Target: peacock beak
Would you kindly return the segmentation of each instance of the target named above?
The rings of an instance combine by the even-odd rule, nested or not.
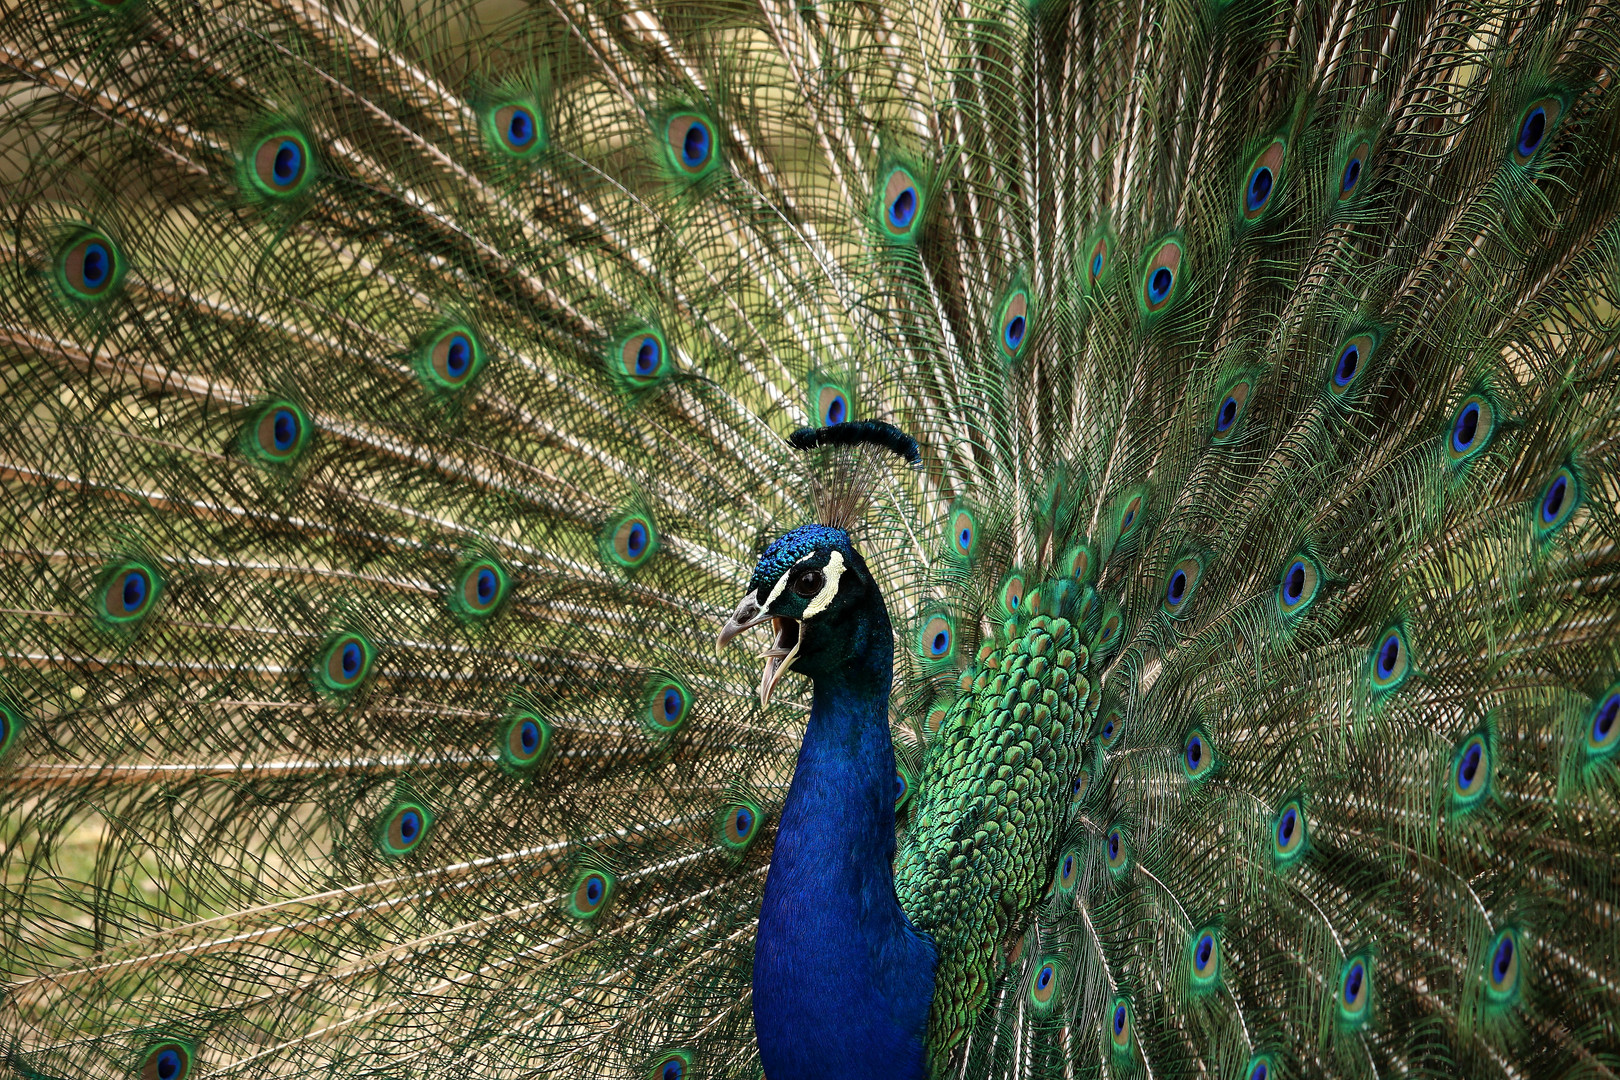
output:
[[[795,619],[769,616],[762,611],[754,595],[750,594],[744,598],[718,635],[717,646],[722,648],[743,631],[769,620],[773,627],[773,644],[761,656],[764,666],[758,691],[762,707],[768,705],[776,685],[791,666],[798,653],[801,639],[801,622]]]

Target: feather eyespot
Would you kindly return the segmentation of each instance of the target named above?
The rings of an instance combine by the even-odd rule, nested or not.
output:
[[[1492,774],[1492,766],[1490,748],[1482,732],[1475,732],[1466,738],[1453,756],[1451,774],[1451,798],[1454,806],[1460,809],[1469,809],[1479,804],[1487,794]]]
[[[527,157],[545,144],[544,132],[538,114],[528,105],[514,102],[499,106],[491,112],[490,121],[496,143],[503,151],[516,157]]]
[[[687,1080],[691,1064],[690,1054],[683,1050],[675,1050],[666,1052],[657,1058],[646,1074],[646,1080]]]
[[[1274,1073],[1274,1064],[1269,1055],[1262,1054],[1251,1058],[1244,1071],[1244,1080],[1275,1080]]]
[[[692,698],[685,686],[672,678],[655,681],[648,693],[644,716],[651,729],[659,735],[679,731],[688,717],[692,706]]]
[[[1129,869],[1129,843],[1123,829],[1116,825],[1104,836],[1103,849],[1106,865],[1112,875],[1117,878],[1123,875]]]
[[[1033,1005],[1043,1011],[1050,1008],[1057,996],[1060,980],[1059,962],[1054,958],[1045,958],[1035,970],[1030,983],[1030,998]]]
[[[1277,184],[1280,180],[1286,153],[1286,142],[1277,138],[1252,163],[1245,180],[1242,197],[1242,210],[1244,219],[1251,222],[1257,220],[1264,215],[1273,197]]]
[[[350,633],[338,637],[327,648],[317,669],[319,680],[327,690],[340,694],[354,689],[363,682],[370,670],[373,660],[373,651],[369,642],[359,634]]]
[[[691,176],[702,175],[716,161],[714,132],[709,120],[692,113],[677,113],[669,119],[666,128],[666,146],[670,159],[683,172]]]
[[[602,549],[610,563],[627,570],[633,570],[646,564],[658,550],[660,537],[656,526],[648,515],[632,511],[609,523],[604,531]]]
[[[846,422],[849,418],[849,410],[848,397],[841,387],[829,384],[822,387],[818,395],[817,405],[819,422],[823,426],[830,426]]]
[[[410,853],[420,846],[430,830],[433,822],[432,816],[425,806],[415,802],[404,802],[395,806],[383,820],[379,838],[380,847],[385,858],[402,856]]]
[[[721,844],[728,849],[739,852],[747,849],[758,835],[763,815],[758,806],[748,801],[738,801],[723,808],[718,817],[718,835]]]
[[[1106,750],[1111,750],[1120,742],[1123,732],[1123,713],[1116,707],[1111,707],[1104,713],[1098,733],[1098,739],[1101,746]]]
[[[588,870],[579,875],[570,894],[567,907],[570,913],[577,919],[586,920],[598,915],[611,897],[616,882],[612,875],[600,870]]]
[[[1080,855],[1072,850],[1064,852],[1059,861],[1056,877],[1057,888],[1065,894],[1072,892],[1078,881],[1080,862]]]
[[[1369,661],[1372,684],[1375,691],[1382,692],[1393,690],[1405,680],[1410,670],[1409,648],[1402,628],[1397,625],[1389,628],[1380,636]]]
[[[439,333],[425,349],[422,373],[430,387],[442,391],[455,391],[467,385],[482,366],[484,357],[482,345],[478,337],[465,326],[453,326]]]
[[[1217,442],[1224,442],[1236,432],[1252,388],[1251,382],[1245,379],[1233,384],[1223,396],[1215,411],[1212,424],[1211,439]]]
[[[1495,417],[1494,410],[1488,399],[1476,394],[1464,400],[1453,415],[1448,428],[1447,451],[1449,459],[1454,463],[1459,463],[1471,457],[1489,444],[1493,433]]]
[[[958,508],[950,515],[948,529],[948,540],[952,553],[963,559],[971,558],[976,550],[978,535],[977,523],[973,514],[965,509]]]
[[[1563,103],[1558,97],[1548,96],[1531,103],[1522,113],[1517,127],[1512,150],[1514,161],[1521,166],[1528,165],[1545,144],[1547,137],[1555,126],[1563,110]]]
[[[1201,731],[1194,729],[1183,742],[1182,767],[1185,774],[1189,779],[1195,781],[1202,780],[1213,772],[1217,763],[1217,759],[1212,746],[1207,737]]]
[[[1077,810],[1084,801],[1090,785],[1090,774],[1089,769],[1083,767],[1074,778],[1071,784],[1071,810]]]
[[[1089,578],[1092,560],[1092,553],[1087,545],[1081,544],[1072,547],[1066,552],[1063,563],[1067,576],[1076,584],[1085,584]]]
[[[1127,1051],[1131,1045],[1133,1034],[1132,1012],[1128,1000],[1123,997],[1117,997],[1108,1015],[1108,1030],[1113,1049],[1117,1054]]]
[[[1028,335],[1029,297],[1026,291],[1018,290],[1009,297],[1003,306],[999,322],[999,343],[1005,357],[1009,360],[1015,359],[1021,354]]]
[[[1111,604],[1102,613],[1101,621],[1090,651],[1097,656],[1101,656],[1111,651],[1119,642],[1122,636],[1123,621],[1121,613]]]
[[[923,726],[925,734],[929,739],[936,737],[943,727],[949,715],[949,708],[943,704],[936,704],[930,709],[925,718]]]
[[[1335,396],[1343,397],[1351,386],[1366,369],[1377,343],[1374,335],[1363,333],[1349,338],[1341,344],[1331,367],[1329,387]]]
[[[0,701],[0,759],[2,759],[15,740],[22,727],[22,715],[3,701]]]
[[[1371,153],[1371,147],[1369,141],[1363,140],[1351,148],[1347,153],[1339,177],[1338,202],[1342,204],[1350,201],[1360,188]]]
[[[1537,524],[1538,534],[1548,536],[1567,523],[1579,503],[1582,492],[1576,476],[1567,466],[1558,470],[1543,490],[1538,501]]]
[[[954,658],[955,633],[954,620],[944,613],[936,613],[925,619],[919,629],[916,645],[918,657],[927,662],[948,662]]]
[[[890,171],[881,190],[881,206],[880,215],[883,228],[890,237],[896,239],[908,239],[913,236],[919,222],[922,206],[920,191],[916,180],[906,168],[897,166]]]
[[[1522,951],[1518,933],[1513,928],[1505,928],[1497,933],[1490,943],[1486,953],[1486,994],[1495,1004],[1504,1004],[1516,999],[1520,988],[1521,964],[1520,957]]]
[[[1298,859],[1306,850],[1308,829],[1303,806],[1298,799],[1292,799],[1284,804],[1272,821],[1272,847],[1275,860],[1281,865],[1287,865]]]
[[[1287,619],[1301,614],[1313,601],[1319,588],[1321,575],[1314,561],[1303,554],[1291,560],[1284,568],[1278,588],[1277,599],[1279,612]]]
[[[1349,959],[1344,965],[1339,982],[1338,1006],[1341,1019],[1350,1024],[1358,1025],[1365,1021],[1368,1013],[1372,990],[1372,974],[1370,957],[1359,955]]]
[[[1016,570],[1004,576],[998,589],[997,600],[1003,615],[1010,617],[1018,614],[1025,598],[1026,584],[1024,576]]]
[[[272,464],[284,464],[291,461],[299,455],[308,441],[309,424],[301,408],[289,401],[274,401],[260,409],[257,419],[250,428],[250,447],[255,457]]]
[[[508,593],[510,581],[504,569],[495,561],[486,559],[474,562],[463,571],[454,593],[452,606],[456,613],[470,619],[479,619],[491,615],[498,609]]]
[[[1585,750],[1589,757],[1605,757],[1620,749],[1620,687],[1613,687],[1601,698],[1591,713],[1585,736]]]
[[[1155,315],[1168,307],[1179,291],[1178,286],[1183,258],[1183,249],[1180,240],[1172,238],[1163,241],[1156,247],[1144,266],[1140,299],[1146,314]]]
[[[909,771],[903,763],[897,763],[895,778],[895,790],[894,809],[897,814],[908,804],[913,792],[913,786]]]
[[[1108,266],[1109,247],[1107,237],[1102,235],[1097,240],[1092,249],[1087,268],[1088,278],[1088,286],[1094,286],[1102,277]]]
[[[162,579],[151,566],[139,562],[127,562],[115,567],[107,574],[102,596],[100,613],[109,623],[126,627],[144,618],[152,609],[163,587]]]
[[[308,143],[295,132],[283,132],[260,139],[251,156],[252,177],[256,186],[263,194],[277,198],[285,198],[298,193],[305,185],[311,175],[311,156]]]
[[[143,1056],[141,1067],[141,1080],[187,1080],[191,1073],[193,1064],[193,1054],[189,1047],[178,1041],[164,1041],[150,1047]]]
[[[1193,935],[1190,944],[1190,972],[1192,981],[1195,987],[1207,987],[1215,982],[1220,975],[1221,957],[1219,934],[1215,927],[1206,927]]]
[[[1162,604],[1165,611],[1173,615],[1181,613],[1191,598],[1201,577],[1202,566],[1198,559],[1189,557],[1181,560],[1172,569],[1166,580]]]
[[[532,771],[544,761],[551,746],[553,735],[551,724],[535,713],[524,711],[512,715],[506,722],[499,746],[501,764],[509,773],[520,774]]]
[[[57,280],[70,296],[82,301],[96,301],[112,293],[122,276],[122,262],[119,250],[110,238],[98,232],[83,232],[63,249],[57,260],[56,271]]]
[[[628,335],[617,348],[620,372],[633,385],[646,385],[659,379],[665,372],[668,366],[667,347],[661,333],[651,328]]]

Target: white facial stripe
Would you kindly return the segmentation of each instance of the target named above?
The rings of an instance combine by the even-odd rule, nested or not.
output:
[[[824,584],[822,588],[805,609],[802,618],[807,620],[827,608],[831,603],[838,590],[840,578],[845,570],[845,564],[841,553],[835,550],[830,553],[829,561],[824,569]]]

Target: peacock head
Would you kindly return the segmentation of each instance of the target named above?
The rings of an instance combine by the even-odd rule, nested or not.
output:
[[[722,648],[746,629],[770,621],[773,632],[772,644],[762,655],[765,664],[758,690],[762,706],[768,704],[777,683],[791,668],[815,681],[822,676],[849,672],[869,648],[893,649],[881,596],[873,577],[844,530],[814,523],[797,528],[771,543],[759,560],[745,596],[719,634],[717,643]]]

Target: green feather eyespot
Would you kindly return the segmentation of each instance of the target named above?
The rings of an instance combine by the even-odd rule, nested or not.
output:
[[[691,1054],[684,1050],[671,1050],[665,1052],[656,1059],[645,1075],[645,1080],[687,1080],[691,1067]]]
[[[1136,490],[1128,493],[1121,503],[1116,518],[1116,530],[1120,540],[1131,535],[1141,522],[1146,496],[1146,491]]]
[[[1279,867],[1287,867],[1298,861],[1305,853],[1308,847],[1308,827],[1303,805],[1299,798],[1286,801],[1273,818],[1271,830],[1271,842],[1273,857]]]
[[[660,735],[669,734],[680,730],[689,716],[693,702],[691,693],[681,682],[672,678],[664,677],[653,681],[647,694],[643,716],[652,733]]]
[[[1377,336],[1364,331],[1346,339],[1336,351],[1331,365],[1328,385],[1332,395],[1343,398],[1366,370],[1378,343]]]
[[[244,440],[250,455],[269,465],[285,465],[296,459],[308,443],[310,435],[310,424],[304,411],[291,401],[275,400],[261,407],[244,433]]]
[[[1112,1007],[1107,1014],[1107,1029],[1112,1049],[1116,1057],[1122,1057],[1129,1054],[1134,1036],[1134,1016],[1129,1000],[1123,996],[1119,996],[1114,999]]]
[[[484,559],[472,563],[463,570],[450,598],[452,610],[464,619],[475,621],[488,617],[497,611],[507,596],[510,586],[510,579],[502,566],[494,560]]]
[[[1373,985],[1373,964],[1371,956],[1365,953],[1359,953],[1346,960],[1341,969],[1337,999],[1339,1019],[1348,1027],[1361,1027],[1369,1020]]]
[[[292,130],[284,130],[259,139],[254,146],[249,157],[249,174],[256,189],[264,195],[278,199],[294,196],[304,189],[314,174],[313,163],[309,145],[302,136]]]
[[[1494,430],[1495,414],[1490,401],[1481,395],[1475,394],[1465,399],[1453,414],[1448,427],[1446,449],[1449,460],[1456,465],[1467,460],[1488,446]]]
[[[897,760],[894,809],[897,815],[906,807],[912,797],[914,784],[909,770],[905,764]]]
[[[1179,237],[1170,237],[1162,240],[1152,248],[1143,265],[1138,300],[1144,317],[1152,318],[1166,311],[1182,292],[1183,260],[1183,247]]]
[[[650,517],[641,513],[631,512],[609,523],[603,535],[603,549],[606,556],[611,562],[625,569],[634,569],[643,565],[656,553],[659,543],[659,534]]]
[[[1071,784],[1071,799],[1070,804],[1071,812],[1078,811],[1084,802],[1090,788],[1091,777],[1089,768],[1083,767],[1074,778]]]
[[[1004,359],[1010,362],[1020,358],[1030,337],[1030,301],[1028,292],[1022,288],[1011,293],[1002,305],[997,322],[997,341]]]
[[[1493,771],[1491,748],[1484,732],[1476,731],[1465,738],[1452,757],[1450,773],[1450,799],[1455,810],[1464,811],[1477,807],[1488,795]]]
[[[613,353],[618,371],[633,386],[642,386],[657,382],[670,368],[667,346],[661,331],[653,328],[644,328],[622,338],[614,347]]]
[[[1104,281],[1111,266],[1113,250],[1108,233],[1104,231],[1096,236],[1089,253],[1087,268],[1087,293],[1093,293],[1100,282]]]
[[[4,757],[17,739],[24,723],[24,715],[4,700],[0,700],[0,760]]]
[[[397,804],[382,818],[377,841],[383,857],[392,859],[406,855],[417,849],[428,835],[433,823],[433,815],[422,803],[406,801]]]
[[[1103,608],[1098,630],[1089,650],[1094,657],[1100,658],[1111,652],[1122,640],[1123,622],[1122,614],[1116,605],[1110,603]]]
[[[950,513],[947,528],[947,549],[956,557],[963,560],[970,560],[978,549],[979,529],[976,517],[970,510],[959,506]]]
[[[419,351],[417,366],[419,376],[428,389],[440,392],[456,392],[467,386],[484,364],[484,351],[479,337],[464,325],[454,325],[440,332]]]
[[[707,174],[718,162],[715,129],[707,118],[692,112],[679,112],[670,116],[664,126],[665,151],[671,164],[682,174],[694,178]]]
[[[490,109],[486,115],[487,132],[490,144],[513,158],[530,158],[547,146],[546,132],[539,112],[529,102],[511,101]]]
[[[1620,748],[1620,683],[1609,689],[1600,699],[1592,711],[1586,728],[1584,744],[1585,754],[1592,759],[1605,758],[1615,754]]]
[[[1205,779],[1214,772],[1217,765],[1217,756],[1207,735],[1196,727],[1184,740],[1181,762],[1182,768],[1188,779],[1195,782]]]
[[[1206,926],[1194,933],[1189,942],[1188,954],[1190,979],[1194,990],[1206,990],[1212,988],[1219,979],[1221,972],[1221,947],[1219,929],[1213,926]]]
[[[1567,523],[1581,500],[1582,490],[1578,478],[1568,466],[1559,469],[1544,488],[1538,500],[1536,525],[1538,534],[1543,537],[1549,536]]]
[[[944,666],[956,660],[956,620],[946,612],[936,612],[925,616],[918,631],[915,644],[916,654],[925,664]]]
[[[553,730],[549,722],[533,712],[520,711],[507,718],[500,736],[499,747],[500,764],[505,771],[513,775],[523,775],[533,772],[543,763],[552,744]]]
[[[1235,383],[1226,390],[1216,408],[1212,422],[1211,439],[1215,442],[1225,442],[1237,431],[1246,408],[1247,401],[1252,389],[1252,383],[1246,378]]]
[[[1103,840],[1103,852],[1106,865],[1111,875],[1117,878],[1121,877],[1128,871],[1130,863],[1129,841],[1123,828],[1116,825],[1108,831]]]
[[[1057,1000],[1061,973],[1061,963],[1056,957],[1045,957],[1035,969],[1031,977],[1029,991],[1029,1000],[1035,1010],[1042,1013],[1050,1011]]]
[[[1174,566],[1166,579],[1161,603],[1164,610],[1173,616],[1182,615],[1187,609],[1202,573],[1202,564],[1197,558],[1189,557],[1181,560]]]
[[[932,739],[938,735],[949,715],[949,706],[940,702],[931,707],[925,717],[923,727],[924,732],[927,738]]]
[[[1000,613],[1009,618],[1018,615],[1025,600],[1026,581],[1022,573],[1015,570],[1004,575],[999,584],[996,597]]]
[[[1079,852],[1072,849],[1063,852],[1059,859],[1054,879],[1057,891],[1064,895],[1072,894],[1078,882],[1080,873],[1081,859]]]
[[[1364,189],[1364,181],[1371,154],[1371,141],[1366,138],[1360,138],[1342,153],[1337,173],[1338,185],[1336,200],[1338,204],[1348,204]]]
[[[1485,987],[1488,1000],[1497,1006],[1510,1004],[1518,999],[1521,989],[1521,961],[1522,945],[1519,934],[1514,928],[1505,928],[1497,933],[1489,944],[1485,954]]]
[[[582,872],[575,880],[566,905],[568,912],[577,919],[588,920],[599,914],[610,900],[616,883],[613,875],[598,869],[590,869]]]
[[[1321,582],[1321,573],[1314,560],[1308,556],[1301,554],[1291,559],[1283,569],[1277,592],[1278,613],[1290,619],[1301,615],[1315,599]]]
[[[913,174],[903,166],[894,166],[885,176],[879,189],[877,213],[881,230],[889,238],[896,241],[909,241],[915,237],[923,215],[922,191]]]
[[[1533,102],[1521,113],[1512,145],[1512,156],[1515,163],[1521,167],[1528,166],[1546,144],[1547,139],[1555,127],[1564,109],[1564,102],[1557,96],[1545,96]]]
[[[1273,1058],[1268,1054],[1257,1054],[1251,1058],[1245,1066],[1242,1075],[1245,1080],[1281,1080]]]
[[[348,633],[338,637],[327,646],[316,670],[317,682],[326,691],[337,694],[344,694],[357,688],[369,674],[374,658],[374,650],[367,639],[357,633]]]
[[[759,833],[763,816],[759,807],[751,801],[742,800],[724,806],[717,817],[716,831],[719,842],[730,851],[740,852],[746,850],[753,842]]]
[[[850,419],[849,395],[841,386],[831,383],[821,385],[817,397],[816,406],[818,422],[821,426],[830,426],[846,422]]]
[[[100,301],[115,293],[123,277],[124,266],[119,247],[104,233],[84,230],[77,235],[58,253],[54,274],[59,285],[72,299],[89,303]]]
[[[192,1073],[195,1056],[194,1048],[187,1042],[179,1040],[164,1040],[151,1045],[142,1054],[139,1069],[140,1080],[186,1080]]]
[[[1069,578],[1077,585],[1086,584],[1090,577],[1094,559],[1090,547],[1085,544],[1078,544],[1070,547],[1065,553],[1061,564]]]
[[[1281,180],[1287,149],[1286,142],[1280,138],[1275,140],[1253,160],[1246,175],[1240,197],[1240,210],[1244,221],[1252,223],[1263,217],[1270,206],[1277,187]]]
[[[100,593],[99,613],[107,622],[119,627],[129,627],[138,622],[151,612],[163,589],[163,580],[153,567],[143,562],[130,561],[113,566],[105,573]]]
[[[1409,648],[1401,625],[1388,627],[1379,637],[1378,642],[1369,658],[1369,666],[1372,685],[1375,692],[1382,693],[1392,691],[1402,684],[1410,672],[1410,661]]]
[[[1121,743],[1123,735],[1124,715],[1119,706],[1109,706],[1103,713],[1098,730],[1098,743],[1105,750],[1112,750]]]

